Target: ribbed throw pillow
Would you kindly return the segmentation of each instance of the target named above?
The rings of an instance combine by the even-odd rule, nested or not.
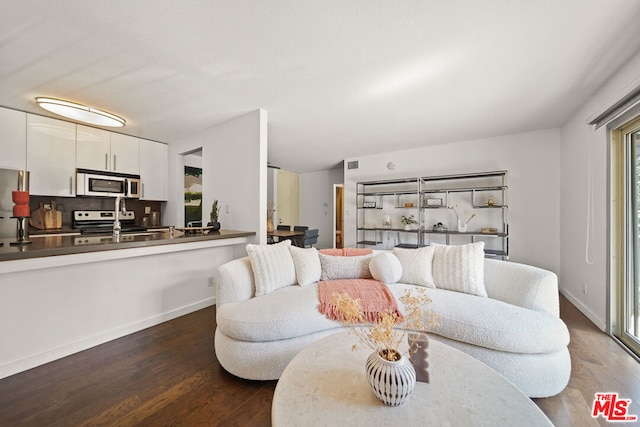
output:
[[[254,275],[256,291],[254,296],[259,296],[267,294],[277,289],[296,284],[296,275],[294,263],[289,248],[292,245],[290,239],[285,241],[271,245],[260,245],[248,244],[246,248]]]
[[[456,246],[433,244],[431,246],[435,247],[435,251],[433,261],[433,276],[436,287],[480,296],[487,297],[487,294],[484,283],[484,241],[474,243]]]

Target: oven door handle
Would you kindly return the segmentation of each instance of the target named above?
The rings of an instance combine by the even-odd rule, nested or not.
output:
[[[129,180],[125,178],[124,181],[124,196],[126,197],[130,196],[129,185]]]

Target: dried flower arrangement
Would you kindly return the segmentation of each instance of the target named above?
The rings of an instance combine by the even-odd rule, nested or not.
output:
[[[455,206],[451,206],[447,209],[453,210],[456,217],[458,221],[460,221],[460,217],[458,212],[457,205],[453,205]],[[474,212],[464,223],[465,225],[469,223],[476,215]]]
[[[275,202],[271,201],[267,203],[267,218],[272,218],[276,210],[275,207]]]
[[[425,310],[423,307],[431,302],[424,289],[418,289],[414,290],[408,289],[400,299],[405,306],[407,312],[403,317],[388,309],[380,313],[378,323],[368,323],[365,319],[365,314],[358,299],[354,299],[345,293],[333,293],[332,302],[335,306],[343,324],[349,331],[357,336],[362,345],[376,351],[384,359],[390,361],[398,361],[404,355],[398,350],[406,335],[409,331],[418,331],[425,332],[428,327],[438,325],[438,316],[430,310]],[[418,349],[412,344],[406,353],[413,353]],[[359,345],[354,345],[352,349],[357,349]]]

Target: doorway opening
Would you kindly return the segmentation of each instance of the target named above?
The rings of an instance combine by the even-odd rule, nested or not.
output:
[[[202,175],[203,171],[202,166],[202,148],[183,154],[184,160],[184,225],[187,227],[195,227],[202,226],[202,202],[203,186]]]
[[[344,247],[344,184],[335,184],[334,187],[334,247],[340,249]]]

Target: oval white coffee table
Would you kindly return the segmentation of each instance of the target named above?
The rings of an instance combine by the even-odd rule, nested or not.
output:
[[[430,384],[418,382],[409,400],[399,407],[388,407],[377,400],[367,381],[365,373],[365,361],[371,351],[367,349],[352,351],[352,345],[358,342],[356,337],[343,332],[319,340],[297,354],[285,369],[276,386],[272,406],[272,422],[274,426],[396,425],[400,426],[419,425],[454,426],[552,426],[551,422],[539,408],[523,393],[497,372],[463,352],[432,340],[429,346]]]

